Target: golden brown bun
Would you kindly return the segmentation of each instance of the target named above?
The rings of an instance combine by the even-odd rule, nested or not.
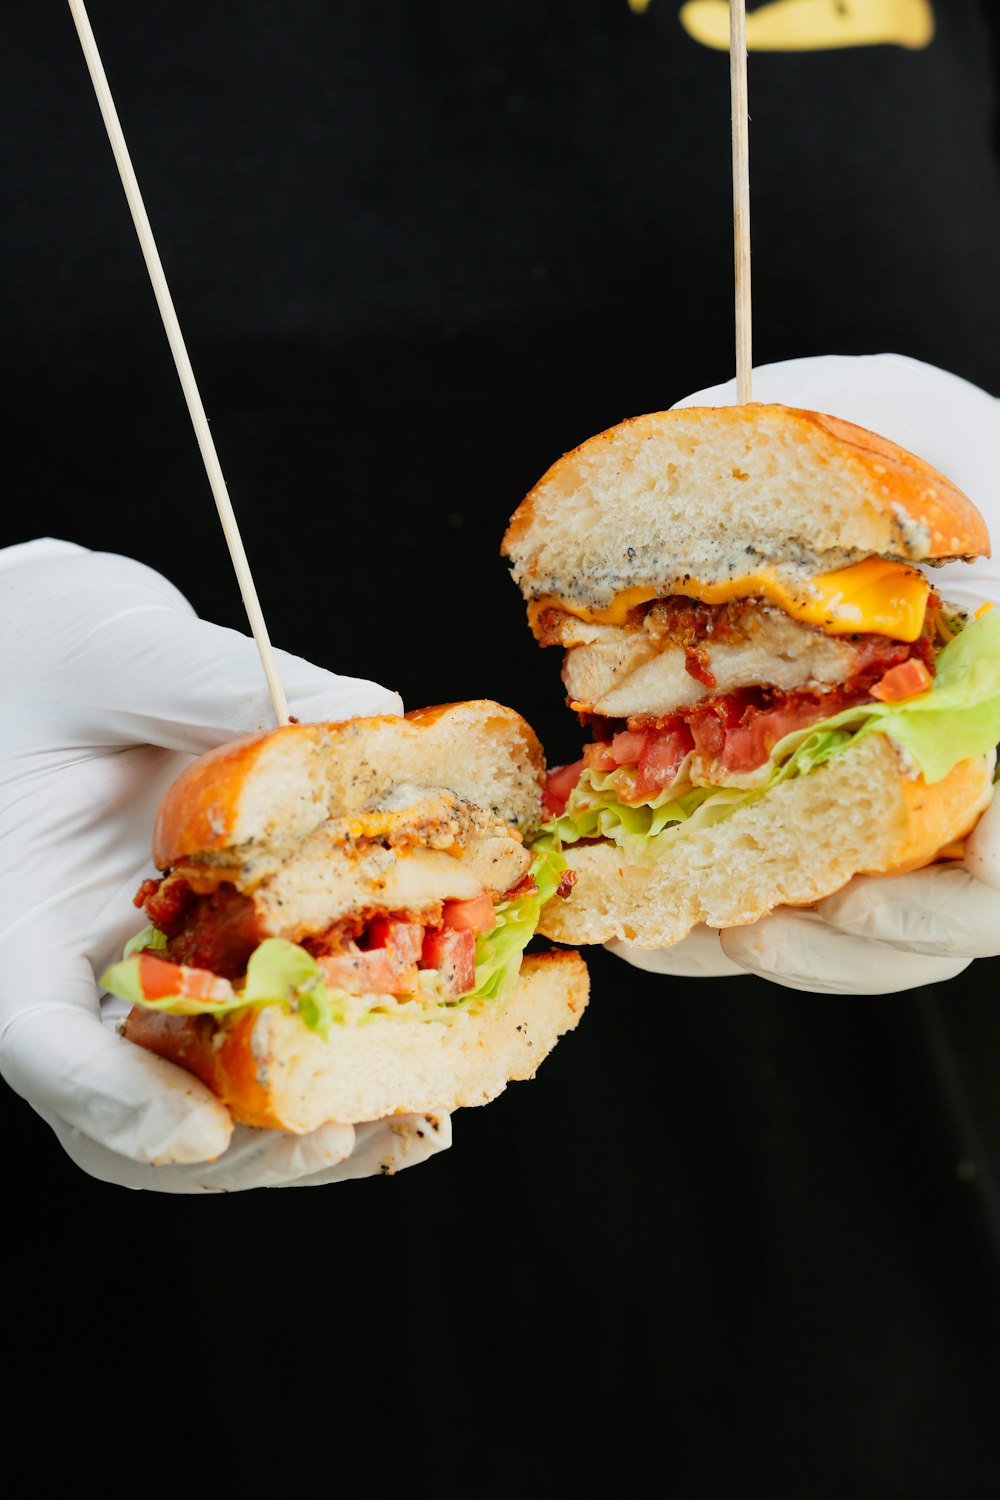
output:
[[[873,733],[807,776],[785,781],[723,822],[683,837],[655,863],[639,864],[609,840],[566,847],[565,856],[578,877],[570,901],[550,901],[543,910],[538,931],[562,942],[593,943],[620,937],[650,948],[675,944],[700,922],[719,929],[750,923],[780,905],[808,905],[830,895],[857,873],[898,874],[930,862],[943,847],[966,836],[992,797],[993,754],[960,762],[944,779],[931,785],[908,777],[898,751],[886,736]]]
[[[419,710],[404,717],[382,716],[331,723],[289,725],[226,744],[194,761],[167,790],[154,826],[153,860],[163,870],[194,856],[253,845],[255,851],[289,846],[304,838],[328,818],[348,817],[404,781],[447,788],[483,809],[492,809],[513,828],[524,831],[537,821],[544,764],[540,745],[529,725],[515,711],[485,699]]]
[[[716,579],[747,570],[749,546],[756,561],[826,571],[874,554],[912,562],[966,558],[990,552],[985,523],[969,498],[930,465],[886,439],[835,417],[769,403],[711,408],[688,408],[639,416],[600,433],[556,462],[527,496],[511,520],[502,548],[527,599],[552,596],[592,608],[605,608],[624,587],[664,583],[684,575]]]
[[[125,1036],[196,1074],[226,1103],[237,1122],[305,1134],[327,1121],[355,1123],[403,1113],[418,1113],[484,1104],[501,1093],[509,1081],[531,1078],[560,1036],[576,1026],[588,1001],[589,985],[586,967],[577,953],[564,951],[526,957],[517,983],[503,1000],[486,1004],[479,1013],[462,1012],[448,1022],[376,1018],[362,1025],[333,1026],[327,1042],[278,1005],[249,1010],[227,1027],[211,1017],[179,1017],[134,1007],[126,1021]]]

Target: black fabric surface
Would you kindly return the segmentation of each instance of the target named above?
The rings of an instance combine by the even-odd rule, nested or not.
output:
[[[6,1304],[19,1393],[13,1443],[53,1464],[64,1450],[100,1482],[360,1494],[507,1496],[518,1487],[588,1495],[970,1498],[1000,1492],[1000,1019],[997,962],[979,962],[951,984],[889,997],[806,997],[749,978],[720,983],[660,980],[595,952],[591,1010],[530,1084],[456,1117],[454,1150],[419,1170],[337,1188],[192,1200],[128,1193],[83,1177],[25,1103],[3,1091]],[[579,730],[563,704],[556,652],[538,653],[497,549],[508,515],[556,455],[619,418],[664,406],[733,371],[728,60],[688,37],[671,0],[634,15],[623,0],[239,2],[134,6],[95,0],[90,8],[275,642],[326,665],[400,688],[408,705],[490,695],[522,710],[556,762],[575,757]],[[6,481],[0,543],[48,533],[136,556],[168,573],[206,617],[243,629],[245,617],[69,13],[47,3],[6,8],[0,22],[0,190]],[[935,40],[923,51],[884,46],[750,57],[755,358],[894,350],[943,365],[1000,395],[998,85],[992,5],[937,0]]]

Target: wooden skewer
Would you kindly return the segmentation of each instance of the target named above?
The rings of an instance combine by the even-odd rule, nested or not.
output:
[[[737,402],[743,404],[752,401],[751,298],[748,108],[745,0],[729,0],[730,22],[730,66],[734,225],[735,316],[737,388]]]
[[[209,480],[279,726],[290,722],[288,707],[248,561],[188,354],[110,89],[83,0],[68,0],[110,141]]]

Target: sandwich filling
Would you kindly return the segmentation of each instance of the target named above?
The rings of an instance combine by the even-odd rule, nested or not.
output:
[[[936,593],[929,594],[916,635],[905,640],[874,632],[832,635],[760,600],[742,599],[711,605],[678,595],[636,606],[623,626],[592,625],[555,609],[544,614],[542,644],[561,644],[567,649],[564,678],[572,708],[607,720],[654,719],[701,705],[710,699],[761,686],[781,692],[865,692],[895,666],[912,659],[932,670],[939,628],[947,630]]]
[[[764,596],[708,602],[680,593],[632,604],[619,623],[593,622],[552,605],[535,613],[542,644],[561,644],[567,651],[564,675],[571,703],[593,735],[580,760],[550,772],[545,795],[550,831],[564,843],[609,838],[641,858],[654,858],[686,833],[723,819],[785,778],[811,773],[866,734],[879,731],[894,739],[912,772],[930,782],[942,779],[958,761],[993,751],[1000,737],[1000,618],[985,612],[973,620],[946,606],[916,570],[891,565],[920,579],[923,594],[906,584],[903,591],[914,610],[898,612],[895,627],[848,632],[795,617]]]
[[[615,593],[609,604],[596,605],[544,595],[529,603],[529,622],[544,643],[544,615],[554,607],[592,624],[621,625],[629,623],[634,609],[650,601],[676,595],[710,604],[723,604],[738,600],[755,600],[779,607],[790,617],[834,634],[851,634],[860,630],[912,640],[919,634],[930,587],[920,570],[889,558],[872,556],[825,573],[803,565],[766,566],[756,560],[755,548],[747,547],[742,564],[731,563],[721,577],[700,577],[688,571],[666,583],[631,585]]]
[[[265,851],[252,847],[201,854],[142,884],[134,899],[151,924],[128,943],[124,957],[101,978],[106,989],[130,1002],[175,1014],[233,1017],[246,1007],[277,1003],[300,1014],[306,1025],[326,1036],[333,1024],[365,1021],[377,1015],[442,1020],[497,999],[516,979],[524,949],[535,931],[543,902],[569,890],[573,878],[551,839],[527,849],[519,832],[448,790],[402,785],[352,816],[327,819],[290,847],[277,844]]]

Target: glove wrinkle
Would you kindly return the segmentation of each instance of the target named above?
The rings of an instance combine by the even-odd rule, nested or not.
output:
[[[226,1149],[233,1126],[227,1111],[201,1082],[185,1071],[130,1044],[101,1025],[94,990],[95,1013],[59,1003],[35,1003],[15,1018],[0,1041],[0,1070],[11,1086],[31,1103],[59,1109],[59,1115],[80,1132],[114,1152],[140,1162],[202,1161]]]
[[[996,793],[997,784],[995,781],[993,799],[966,841],[963,861],[966,871],[984,885],[995,891],[1000,891],[1000,798]],[[1000,920],[993,925],[1000,926]]]
[[[375,1175],[391,1176],[402,1170],[417,1165],[450,1148],[452,1141],[452,1124],[450,1114],[438,1112],[425,1115],[402,1115],[383,1121],[368,1122],[355,1128],[356,1140],[354,1152],[339,1165],[308,1178],[304,1177],[284,1184],[291,1187],[310,1187]]]
[[[916,954],[832,928],[817,912],[781,908],[751,926],[728,929],[721,934],[724,952],[748,971],[785,987],[825,994],[885,994],[953,978],[972,962],[963,956],[939,957]]]
[[[939,866],[896,877],[858,877],[818,906],[822,918],[840,931],[913,953],[932,956],[992,957],[1000,951],[1000,916],[996,892],[960,868]]]
[[[742,977],[746,971],[728,957],[723,950],[718,931],[702,925],[692,930],[685,939],[670,947],[662,949],[645,949],[624,940],[611,940],[604,944],[607,949],[633,966],[648,972],[684,977]]]

